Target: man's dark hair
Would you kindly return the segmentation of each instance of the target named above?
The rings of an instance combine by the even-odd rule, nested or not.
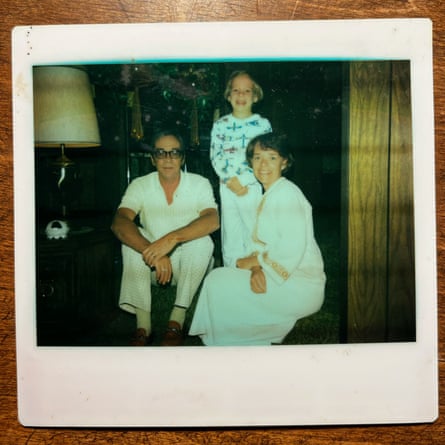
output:
[[[177,139],[179,143],[179,148],[184,151],[185,151],[186,147],[185,148],[184,140],[179,132],[175,130],[169,129],[163,129],[165,130],[160,130],[155,132],[152,138],[151,147],[152,151],[153,150],[158,139],[159,139],[166,136],[171,136]]]

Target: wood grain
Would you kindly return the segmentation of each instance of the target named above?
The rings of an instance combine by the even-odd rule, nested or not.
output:
[[[350,62],[349,74],[349,140],[344,150],[349,161],[349,175],[347,188],[348,204],[348,338],[348,342],[378,341],[405,341],[414,339],[415,307],[413,207],[411,114],[409,77],[410,67],[407,61]]]
[[[350,73],[350,114],[349,123],[350,127],[348,148],[349,172],[348,194],[349,198],[348,219],[348,342],[360,342],[369,339],[376,342],[385,340],[387,280],[386,276],[388,267],[386,254],[388,242],[387,216],[388,200],[388,168],[389,158],[388,154],[390,98],[390,64],[383,62],[364,63],[352,62]]]
[[[0,262],[1,266],[0,297],[0,358],[1,362],[0,383],[0,444],[132,444],[224,444],[241,443],[246,445],[287,444],[297,443],[306,444],[422,444],[445,443],[445,422],[440,418],[435,424],[357,427],[205,429],[141,430],[84,430],[23,428],[17,420],[14,315],[14,275],[12,143],[11,77],[10,70],[11,58],[10,35],[11,28],[16,25],[83,23],[121,23],[228,20],[274,20],[421,17],[430,17],[434,24],[434,56],[436,133],[437,223],[439,312],[440,412],[444,412],[443,397],[445,369],[444,356],[444,266],[445,244],[444,231],[445,207],[443,197],[445,177],[445,160],[443,154],[443,144],[445,128],[445,75],[444,44],[445,10],[440,1],[416,0],[377,0],[373,2],[362,0],[340,0],[333,2],[314,0],[256,0],[79,0],[70,3],[60,0],[42,0],[35,2],[24,0],[3,0],[0,4],[1,17],[0,64],[2,75],[0,79],[0,107],[2,114],[0,122],[0,176],[2,195],[0,210]]]

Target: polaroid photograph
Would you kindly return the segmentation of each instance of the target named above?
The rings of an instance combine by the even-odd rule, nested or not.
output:
[[[19,420],[24,426],[85,427],[207,427],[381,424],[434,422],[438,415],[437,318],[432,23],[427,19],[353,20],[21,26],[12,31],[15,241],[15,291]]]

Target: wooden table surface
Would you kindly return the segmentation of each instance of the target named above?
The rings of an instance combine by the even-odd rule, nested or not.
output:
[[[15,25],[29,25],[97,23],[179,22],[213,21],[379,18],[412,18],[425,17],[433,19],[434,35],[435,120],[436,130],[437,228],[439,295],[439,346],[440,412],[444,413],[443,395],[445,387],[444,336],[445,332],[444,305],[444,267],[442,262],[445,252],[444,222],[445,210],[443,191],[445,180],[444,132],[445,128],[445,7],[442,0],[353,0],[324,1],[316,0],[78,0],[72,2],[58,0],[0,0],[1,27],[0,32],[0,108],[2,117],[0,123],[0,176],[2,195],[0,210],[0,265],[1,269],[0,292],[0,444],[142,444],[253,444],[398,444],[420,444],[445,443],[445,422],[441,416],[434,424],[352,427],[271,428],[140,430],[48,429],[23,428],[17,421],[14,308],[14,261],[12,157],[11,60],[10,30]]]

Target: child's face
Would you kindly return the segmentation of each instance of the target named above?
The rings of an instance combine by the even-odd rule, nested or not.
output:
[[[250,115],[252,111],[252,107],[253,103],[257,102],[257,98],[254,94],[253,89],[253,83],[250,77],[246,75],[239,75],[232,80],[232,86],[230,94],[228,98],[233,110],[233,114],[238,117],[245,117]]]

